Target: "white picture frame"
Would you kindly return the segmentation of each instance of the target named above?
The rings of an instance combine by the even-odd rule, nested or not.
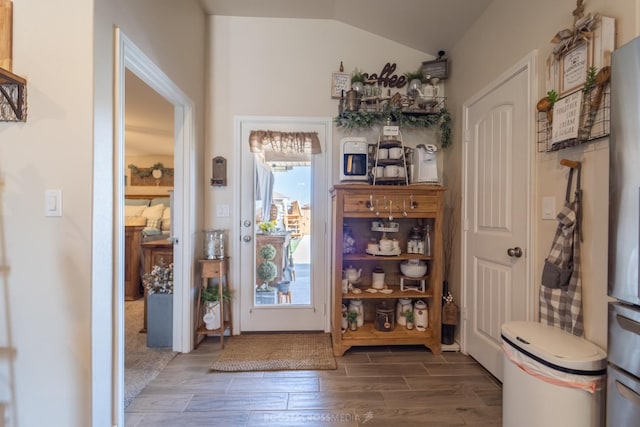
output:
[[[588,71],[592,64],[592,47],[590,42],[586,41],[581,41],[574,46],[568,51],[561,56],[560,63],[561,70],[560,75],[560,83],[559,92],[561,96],[571,93],[583,87],[586,80]]]

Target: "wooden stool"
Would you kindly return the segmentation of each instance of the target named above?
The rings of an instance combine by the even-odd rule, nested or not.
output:
[[[291,304],[292,299],[291,301],[292,292],[290,290],[287,292],[278,292],[278,303],[282,303],[282,298],[284,297],[285,304],[286,303]]]

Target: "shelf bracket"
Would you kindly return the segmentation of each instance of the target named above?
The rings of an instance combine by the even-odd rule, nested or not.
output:
[[[0,121],[26,121],[26,80],[14,74],[7,70],[0,68]]]

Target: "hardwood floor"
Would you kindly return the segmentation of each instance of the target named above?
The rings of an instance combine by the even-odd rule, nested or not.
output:
[[[501,412],[502,392],[500,383],[471,358],[460,353],[445,353],[436,357],[423,347],[415,346],[353,348],[337,359],[339,369],[327,371],[278,371],[274,372],[210,373],[208,368],[220,350],[219,338],[207,337],[195,352],[188,354],[179,354],[133,401],[125,412],[126,427],[195,426],[346,426],[439,426],[501,426]]]

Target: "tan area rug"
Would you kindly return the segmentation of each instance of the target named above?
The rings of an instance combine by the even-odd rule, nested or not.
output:
[[[231,337],[225,341],[225,346],[217,360],[212,364],[211,371],[224,371],[228,372],[249,371],[298,370],[328,370],[337,368],[336,362],[333,356],[330,334],[322,333],[278,333],[274,334],[245,334]]]

